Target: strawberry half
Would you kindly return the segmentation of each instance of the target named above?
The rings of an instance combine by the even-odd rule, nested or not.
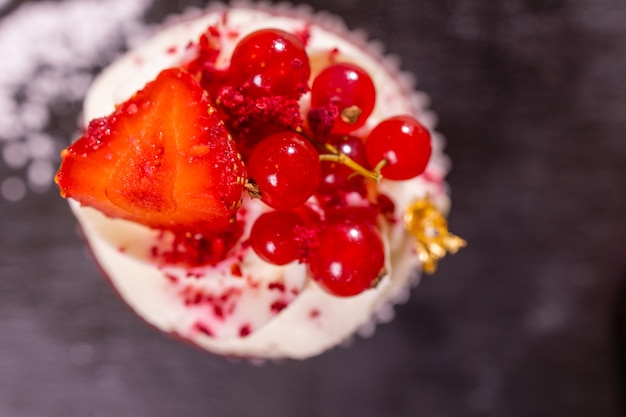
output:
[[[62,195],[99,210],[109,217],[126,219],[156,229],[180,231],[219,232],[226,230],[234,217],[242,195],[245,170],[234,143],[200,84],[187,72],[178,68],[163,70],[157,78],[121,105],[109,116],[93,120],[82,137],[62,152],[62,163],[56,177]]]

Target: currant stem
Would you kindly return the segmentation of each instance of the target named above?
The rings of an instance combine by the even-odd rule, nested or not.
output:
[[[307,135],[301,127],[297,127],[296,132],[304,136],[316,146],[330,152],[329,154],[320,154],[319,157],[320,161],[327,161],[340,163],[347,166],[363,177],[371,179],[377,183],[381,180],[382,176],[378,167],[372,171],[368,170],[359,164],[347,155],[341,152],[334,146],[326,143],[322,143],[313,137]]]
[[[244,185],[244,189],[249,193],[250,197],[254,199],[261,198],[262,196],[261,192],[258,185],[250,179],[248,179],[248,180]]]
[[[320,154],[319,157],[321,161],[328,161],[340,163],[347,166],[353,170],[358,174],[370,179],[378,183],[382,177],[380,173],[376,170],[370,171],[366,169],[351,158],[345,154],[340,152],[333,146],[329,144],[325,144],[325,148],[331,153],[327,154]]]
[[[389,162],[387,159],[383,159],[374,167],[373,171],[379,174],[380,176],[380,170],[381,172],[382,168],[386,166]]]

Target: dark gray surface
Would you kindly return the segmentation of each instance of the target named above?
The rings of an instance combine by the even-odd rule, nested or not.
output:
[[[618,416],[620,400],[618,330],[614,323],[626,262],[626,76],[626,3],[616,0],[491,1],[388,0],[384,1],[313,1],[311,5],[343,16],[351,27],[362,27],[403,59],[404,68],[419,75],[419,87],[430,94],[455,165],[449,179],[453,194],[452,230],[469,240],[470,247],[443,262],[436,276],[425,279],[391,324],[379,327],[374,337],[306,361],[256,366],[211,356],[162,335],[146,326],[114,295],[87,256],[67,206],[53,191],[43,195],[30,194],[21,203],[0,203],[0,417],[66,416],[325,416],[413,416],[436,417],[475,416]],[[155,5],[148,18],[153,21],[194,1]]]

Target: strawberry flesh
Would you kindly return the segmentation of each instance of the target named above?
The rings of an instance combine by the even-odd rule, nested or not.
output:
[[[127,101],[118,106],[111,115],[91,121],[84,135],[62,152],[62,163],[56,177],[62,195],[94,208],[110,217],[129,220],[157,229],[181,232],[221,232],[227,230],[232,222],[242,196],[245,170],[234,142],[210,102],[205,91],[195,78],[182,69],[174,68],[165,70]]]

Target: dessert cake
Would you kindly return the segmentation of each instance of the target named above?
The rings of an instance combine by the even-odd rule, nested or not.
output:
[[[55,178],[63,196],[67,198],[96,261],[122,298],[148,323],[219,355],[253,358],[306,358],[323,352],[378,321],[389,319],[392,304],[405,300],[420,271],[433,272],[440,257],[465,245],[463,240],[448,232],[444,215],[450,209],[444,178],[449,168],[441,136],[433,131],[434,114],[426,110],[426,96],[413,91],[410,81],[375,46],[349,33],[336,19],[288,8],[236,7],[215,7],[168,23],[154,38],[108,67],[95,81],[84,102],[85,130],[82,136],[62,153],[62,164]]]

